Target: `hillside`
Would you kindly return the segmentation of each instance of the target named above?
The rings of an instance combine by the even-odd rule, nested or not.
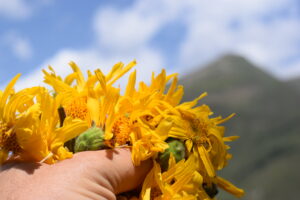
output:
[[[300,77],[296,78],[295,78],[287,81],[286,83],[292,87],[300,92]]]
[[[255,66],[245,59],[239,56],[227,55],[210,64],[203,69],[195,71],[181,79],[181,83],[185,88],[185,101],[193,99],[201,93],[207,91],[209,95],[201,102],[210,105],[215,114],[226,116],[233,112],[237,113],[236,117],[225,124],[228,128],[227,135],[241,135],[240,139],[232,144],[231,152],[234,156],[229,165],[222,173],[225,177],[242,187],[248,192],[244,199],[256,199],[254,200],[267,199],[279,200],[286,199],[299,199],[295,197],[297,191],[296,186],[300,184],[300,173],[297,172],[300,167],[300,157],[296,155],[300,154],[300,112],[297,108],[300,100],[300,93],[296,92],[289,84],[281,82]],[[221,194],[220,199],[232,199],[232,197]]]

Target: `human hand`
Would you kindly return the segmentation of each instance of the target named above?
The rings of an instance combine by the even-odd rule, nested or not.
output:
[[[141,184],[151,167],[151,161],[144,161],[140,166],[136,167],[132,164],[131,155],[129,149],[115,149],[113,150],[87,151],[74,154],[73,158],[62,161],[52,165],[33,163],[17,163],[7,164],[1,167],[0,174],[0,194],[1,200],[30,200],[41,199],[46,200],[50,199],[63,200],[69,200],[67,199],[78,200],[107,199],[112,200],[116,199],[117,194],[137,188]]]

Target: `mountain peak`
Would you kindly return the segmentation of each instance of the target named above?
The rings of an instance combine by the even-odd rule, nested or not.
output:
[[[185,93],[184,100],[190,100],[196,97],[198,93],[208,92],[209,96],[206,99],[214,104],[228,104],[235,110],[244,109],[246,104],[250,104],[260,98],[262,99],[260,103],[262,106],[262,110],[267,108],[266,104],[276,104],[264,101],[270,97],[275,98],[277,103],[282,100],[281,103],[285,104],[281,97],[288,97],[291,99],[297,99],[296,95],[294,90],[259,68],[243,57],[235,55],[226,55],[209,64],[204,68],[200,68],[187,76],[183,77],[180,82],[185,88]],[[294,105],[292,101],[291,105]]]
[[[249,61],[242,56],[237,54],[225,54],[223,55],[216,60],[232,61],[236,61],[247,62],[249,63]]]
[[[200,68],[187,76],[182,78],[182,82],[184,85],[188,85],[196,83],[201,85],[205,91],[219,91],[225,89],[228,87],[232,87],[236,85],[241,86],[250,87],[254,87],[258,88],[262,86],[271,86],[280,83],[277,79],[262,70],[243,57],[238,55],[227,54],[212,62],[203,68]]]
[[[206,67],[202,72],[206,77],[210,74],[215,73],[222,74],[223,78],[225,76],[230,76],[226,78],[228,78],[236,80],[240,83],[243,82],[249,83],[250,82],[258,81],[259,83],[264,82],[277,82],[277,80],[269,74],[257,67],[252,63],[250,61],[239,55],[228,54],[221,57],[214,62],[210,63]]]

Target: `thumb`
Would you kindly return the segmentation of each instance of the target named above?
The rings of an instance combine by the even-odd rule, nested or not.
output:
[[[107,188],[111,190],[116,194],[132,190],[138,187],[143,181],[145,177],[150,170],[152,166],[151,160],[143,161],[140,166],[134,166],[132,162],[130,149],[125,148],[115,148],[115,149],[95,151],[85,152],[81,152],[91,154],[94,159],[91,160],[91,165],[92,163],[94,169],[98,171],[97,173],[101,175],[107,182],[109,186]]]

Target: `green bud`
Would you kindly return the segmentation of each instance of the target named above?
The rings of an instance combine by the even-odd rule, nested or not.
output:
[[[94,126],[89,129],[81,134],[76,138],[75,145],[75,152],[78,152],[92,150],[98,150],[107,148],[104,141],[104,131],[101,129],[95,126]]]
[[[173,140],[169,142],[168,141],[169,148],[164,151],[164,152],[159,154],[158,157],[158,161],[162,169],[162,171],[166,171],[168,168],[169,160],[171,152],[174,157],[175,157],[176,163],[185,158],[186,154],[186,150],[185,145],[182,141],[178,140]]]

